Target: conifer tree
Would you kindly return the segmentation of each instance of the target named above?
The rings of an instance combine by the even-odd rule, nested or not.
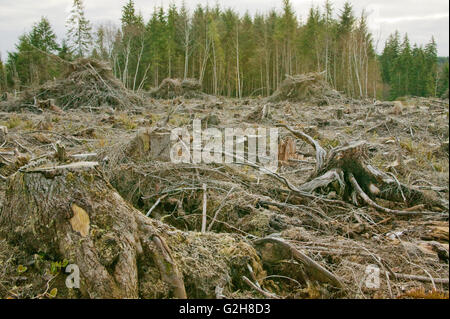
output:
[[[87,55],[91,47],[92,41],[92,37],[91,32],[92,28],[90,23],[85,16],[84,8],[82,0],[74,0],[73,3],[72,8],[66,22],[68,45],[72,52],[78,57],[83,57]]]
[[[37,48],[43,51],[48,52],[54,52],[59,49],[58,45],[56,41],[56,36],[52,29],[49,21],[46,17],[42,17],[40,21],[34,25],[32,30],[29,35],[29,39],[31,44]]]
[[[0,53],[0,92],[5,91],[6,91],[7,87],[7,78],[6,67],[3,62]]]
[[[122,18],[121,16],[122,28],[124,29],[129,26],[136,25],[139,21],[138,17],[136,14],[135,5],[133,0],[129,0],[122,9]]]
[[[17,86],[43,81],[54,76],[57,71],[49,59],[43,59],[39,50],[54,53],[67,60],[78,57],[91,55],[98,59],[109,60],[115,74],[127,88],[134,90],[148,89],[159,85],[164,78],[198,78],[207,93],[239,97],[272,94],[287,75],[311,72],[324,72],[325,78],[335,89],[355,98],[365,98],[370,97],[395,99],[403,95],[439,96],[447,91],[448,77],[444,62],[438,63],[436,45],[434,38],[425,48],[412,44],[406,36],[403,40],[397,31],[389,37],[380,56],[375,52],[373,38],[368,27],[366,14],[355,15],[352,5],[348,2],[341,8],[333,8],[331,0],[324,0],[323,5],[312,7],[304,20],[299,20],[290,0],[279,0],[282,6],[280,11],[272,10],[266,13],[240,15],[229,8],[214,7],[198,5],[190,15],[185,3],[178,7],[172,4],[166,9],[157,6],[147,21],[136,9],[134,0],[125,1],[118,27],[102,25],[97,28],[92,40],[90,23],[85,17],[82,0],[74,0],[74,5],[67,23],[68,28],[67,41],[57,42],[48,20],[44,18],[19,39],[16,50],[8,55],[6,68],[8,85]]]
[[[443,98],[447,98],[448,100],[449,94],[449,62],[447,57],[447,61],[441,66],[440,75],[439,73],[438,87],[437,96]]]

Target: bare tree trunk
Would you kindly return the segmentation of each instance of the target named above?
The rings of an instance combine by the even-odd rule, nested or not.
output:
[[[148,69],[149,70],[151,65],[149,64],[146,69],[144,73],[143,77],[140,84],[139,83],[138,90],[136,91],[141,91],[144,85],[147,78]]]
[[[216,53],[215,48],[215,41],[213,40],[210,42],[212,43],[213,59],[213,85],[214,95],[218,96],[217,88],[218,88],[217,69]]]
[[[135,91],[136,85],[137,77],[139,70],[141,59],[143,54],[144,46],[144,36],[142,36],[141,41],[141,47],[138,58],[136,69],[133,82],[133,91]]]
[[[236,33],[237,37],[236,42],[236,64],[237,82],[237,88],[238,98],[242,98],[241,83],[240,74],[240,70],[239,51],[239,23],[236,28]]]
[[[185,44],[185,54],[184,71],[184,79],[187,79],[188,75],[189,65],[189,44]],[[187,40],[189,40],[188,38]]]
[[[131,39],[129,39],[127,43],[127,46],[125,52],[125,64],[123,72],[122,81],[127,88],[128,86],[128,68],[130,51],[131,51],[130,45]]]

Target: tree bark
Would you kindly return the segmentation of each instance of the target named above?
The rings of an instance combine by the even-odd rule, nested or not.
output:
[[[146,217],[126,202],[95,168],[81,168],[71,169],[63,168],[52,170],[38,170],[19,172],[9,178],[4,207],[0,214],[0,235],[31,254],[42,253],[52,260],[68,260],[70,264],[76,264],[80,270],[80,297],[87,298],[214,298],[216,286],[231,290],[247,287],[241,277],[249,275],[246,264],[250,264],[261,279],[265,274],[256,251],[238,235],[182,232],[158,221]]]

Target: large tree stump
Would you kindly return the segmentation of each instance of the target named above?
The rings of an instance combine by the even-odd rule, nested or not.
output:
[[[158,221],[146,217],[123,199],[96,168],[78,168],[74,169],[66,168],[18,172],[9,178],[5,201],[0,217],[0,234],[31,254],[42,253],[52,260],[66,259],[79,267],[81,276],[80,297],[101,298],[187,298],[214,298],[216,286],[230,290],[247,287],[242,281],[242,276],[249,276],[247,264],[251,266],[256,275],[261,278],[265,275],[257,252],[239,236],[224,234],[203,234],[181,232]]]
[[[303,140],[315,148],[316,152],[316,169],[307,182],[295,190],[308,193],[333,185],[337,192],[346,200],[350,200],[357,205],[359,198],[366,204],[381,212],[402,215],[415,215],[424,213],[423,208],[431,210],[437,208],[448,211],[448,203],[399,182],[395,176],[387,174],[368,164],[368,143],[364,141],[359,141],[335,148],[327,152],[311,137],[303,132],[295,130],[283,124],[278,125],[285,128],[297,137]],[[409,207],[418,208],[418,211],[412,210],[394,210],[383,207],[375,202],[375,198],[401,203]]]

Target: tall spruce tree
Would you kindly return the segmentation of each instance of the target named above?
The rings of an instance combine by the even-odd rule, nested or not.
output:
[[[34,25],[32,30],[28,36],[31,44],[35,47],[43,51],[48,52],[55,52],[60,49],[56,41],[56,36],[52,29],[49,21],[46,17],[42,17],[40,21]]]
[[[439,92],[443,92],[439,85],[441,76],[438,66],[437,47],[434,38],[427,44],[425,48],[420,47],[415,44],[412,47],[407,35],[405,35],[402,43],[400,43],[400,35],[397,31],[388,38],[380,60],[381,72],[383,81],[387,85],[388,93],[384,96],[393,100],[399,97],[406,96],[439,96]]]
[[[79,57],[83,57],[89,53],[92,43],[92,37],[91,32],[92,28],[90,23],[85,16],[84,8],[82,0],[74,0],[73,3],[72,8],[66,22],[67,34],[68,45],[71,50],[75,56]]]
[[[441,66],[441,69],[438,84],[438,90],[437,95],[442,98],[449,98],[449,62],[447,57],[447,61]]]

